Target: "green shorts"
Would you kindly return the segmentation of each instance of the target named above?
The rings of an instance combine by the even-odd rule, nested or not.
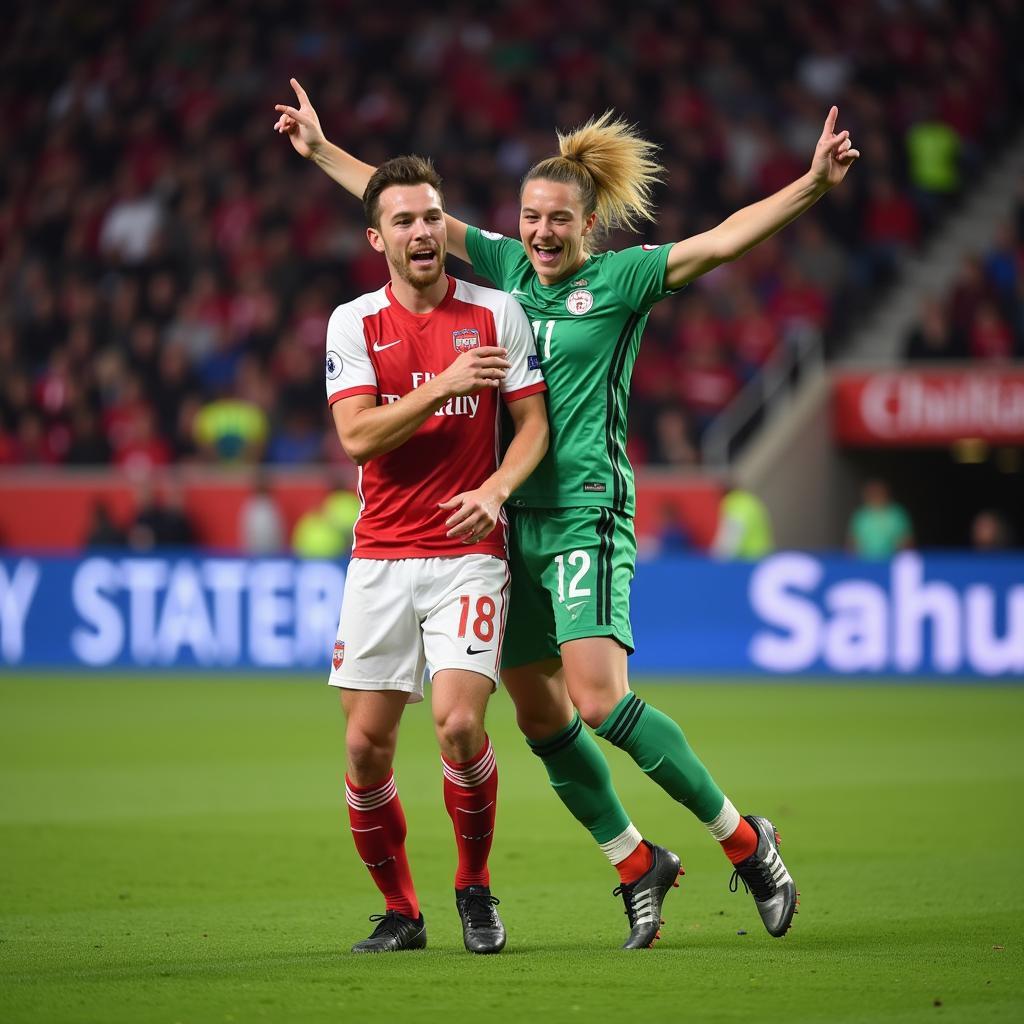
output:
[[[636,544],[631,519],[608,508],[592,507],[555,509],[507,509],[511,524],[509,549],[511,578],[511,596],[502,656],[503,669],[559,656],[560,645],[571,639],[610,635],[632,654],[633,640],[629,617],[629,591],[635,568]]]

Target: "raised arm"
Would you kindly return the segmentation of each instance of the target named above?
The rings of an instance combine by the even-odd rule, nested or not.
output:
[[[839,110],[834,105],[829,111],[808,172],[781,190],[765,199],[741,209],[712,229],[676,243],[672,248],[666,264],[665,284],[668,289],[678,288],[723,263],[736,259],[802,214],[830,189],[841,182],[860,153],[853,148],[848,131],[834,133]]]
[[[317,114],[303,88],[295,78],[291,78],[290,83],[296,95],[298,107],[282,104],[274,105],[279,117],[273,128],[280,133],[287,135],[295,150],[306,159],[312,162],[354,197],[361,200],[371,176],[375,170],[373,166],[363,162],[326,139]],[[466,224],[446,213],[448,252],[471,264],[466,247]]]

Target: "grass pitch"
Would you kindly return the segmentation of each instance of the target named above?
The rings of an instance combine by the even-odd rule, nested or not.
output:
[[[542,767],[517,735],[507,695],[497,695],[488,718],[502,779],[491,877],[511,939],[497,958],[465,954],[451,894],[455,849],[441,794],[441,772],[425,706],[408,709],[396,774],[410,826],[409,852],[428,926],[429,950],[396,956],[352,957],[347,946],[368,933],[381,903],[352,847],[342,803],[343,727],[336,695],[314,678],[296,680],[185,677],[0,676],[0,1020],[46,1022],[417,1021],[681,1021],[976,1021],[1024,1019],[1021,783],[1024,688],[706,683],[636,688],[677,720],[739,808],[772,816],[783,835],[783,851],[802,892],[801,911],[788,937],[774,941],[763,931],[749,895],[728,893],[729,867],[706,833],[616,750],[609,753],[620,794],[641,831],[680,852],[688,875],[667,901],[663,939],[652,952],[621,953],[626,928],[612,870],[548,789]]]

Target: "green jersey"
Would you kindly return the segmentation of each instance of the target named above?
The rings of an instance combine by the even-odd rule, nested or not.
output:
[[[517,299],[532,323],[543,373],[548,387],[550,442],[546,457],[510,499],[513,506],[541,508],[604,506],[632,516],[635,510],[634,475],[626,455],[627,411],[630,382],[642,332],[652,305],[670,293],[664,286],[666,265],[671,245],[643,246],[592,255],[569,279],[550,286],[541,284],[520,241],[468,227],[466,245],[474,270]]]

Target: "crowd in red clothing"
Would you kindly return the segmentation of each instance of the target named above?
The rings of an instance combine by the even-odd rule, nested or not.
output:
[[[1024,358],[1024,196],[1024,192],[1014,219],[1000,226],[993,244],[983,253],[965,259],[947,295],[928,297],[922,306],[917,322],[906,343],[905,356],[909,359],[935,362],[969,359],[994,365]]]
[[[773,352],[808,330],[834,340],[959,193],[962,177],[995,150],[1021,108],[1022,66],[1008,46],[1023,19],[1012,0],[844,5],[636,0],[623,22],[621,5],[499,0],[397,14],[352,2],[120,4],[84,7],[64,0],[50,6],[17,2],[9,12],[0,51],[0,88],[6,123],[0,146],[0,463],[150,466],[243,453],[279,465],[339,459],[326,419],[321,366],[326,320],[335,305],[384,282],[385,264],[365,243],[361,209],[272,132],[274,102],[289,100],[288,77],[299,76],[314,99],[328,135],[370,162],[407,150],[432,154],[446,178],[447,205],[466,221],[516,235],[519,177],[532,161],[552,151],[555,126],[570,127],[611,105],[661,144],[669,181],[659,194],[660,216],[643,241],[670,241],[697,232],[803,173],[831,102],[866,154],[849,180],[796,225],[653,311],[636,370],[631,445],[638,460],[679,465],[694,460],[694,439]],[[967,351],[983,357],[1006,350],[1006,327],[1019,346],[1020,326],[982,301],[966,327]],[[212,445],[197,426],[203,410],[227,400],[250,412],[251,444]],[[911,152],[910,131],[921,124],[942,129],[948,168],[936,175]],[[638,240],[617,235],[615,248]]]

